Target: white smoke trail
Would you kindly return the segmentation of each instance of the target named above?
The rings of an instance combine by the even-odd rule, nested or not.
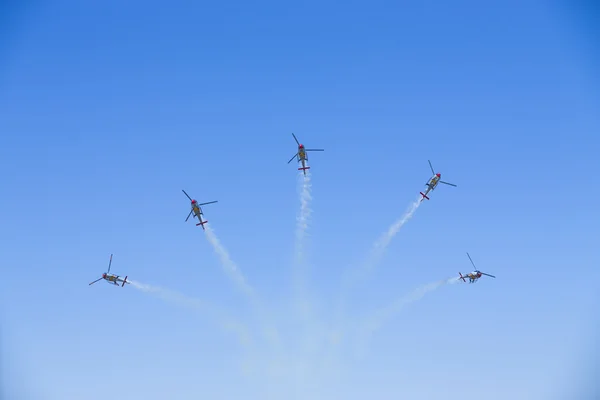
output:
[[[421,204],[420,197],[411,204],[404,214],[385,231],[374,244],[371,254],[366,263],[365,263],[352,274],[345,279],[342,290],[342,297],[344,298],[347,290],[350,290],[351,286],[365,277],[370,272],[374,269],[376,265],[382,257],[386,249],[394,237],[404,225],[407,222],[412,218]]]
[[[309,219],[312,213],[310,206],[310,203],[312,199],[311,190],[311,179],[310,174],[308,171],[305,175],[300,173],[301,185],[300,199],[301,203],[300,213],[297,218],[296,241],[296,247],[298,259],[300,262],[304,260],[303,247],[303,242],[308,226]]]
[[[336,305],[336,309],[333,320],[333,329],[339,335],[346,336],[346,332],[350,332],[353,330],[345,326],[343,321],[345,314],[346,303],[351,290],[353,286],[365,278],[375,267],[383,255],[390,242],[399,231],[414,215],[421,203],[421,196],[419,195],[415,201],[411,203],[405,213],[384,232],[374,244],[370,256],[364,264],[342,278],[342,285]]]
[[[212,314],[212,316],[220,325],[224,330],[234,332],[238,338],[239,342],[243,347],[248,348],[252,342],[248,329],[241,323],[225,316],[225,312],[216,310],[216,308],[198,299],[189,297],[177,292],[160,287],[150,285],[134,281],[128,280],[132,287],[144,292],[151,294],[168,302],[173,303],[199,311],[204,314]]]
[[[380,309],[366,326],[369,332],[373,333],[378,330],[389,320],[402,309],[406,306],[419,300],[425,296],[425,295],[446,285],[458,283],[461,279],[457,277],[453,277],[423,285],[415,289],[406,295],[396,300],[385,308]]]
[[[266,340],[276,347],[280,347],[280,338],[277,329],[267,322],[266,312],[257,295],[253,288],[247,283],[243,275],[237,266],[232,260],[227,251],[221,243],[210,226],[206,226],[205,233],[208,240],[219,257],[222,265],[225,270],[231,278],[248,297],[258,316],[262,325],[262,330]]]
[[[322,395],[323,388],[329,384],[331,371],[328,367],[333,367],[333,360],[324,359],[323,355],[329,350],[327,332],[318,314],[319,309],[315,304],[308,282],[310,274],[310,263],[308,259],[307,248],[311,215],[313,211],[311,207],[312,195],[311,173],[308,169],[305,174],[299,170],[298,182],[300,209],[296,219],[295,250],[295,257],[293,269],[293,278],[294,298],[296,310],[293,321],[293,334],[290,340],[293,346],[284,353],[285,361],[283,367],[290,374],[286,377],[290,380],[285,383],[288,392],[293,392],[293,398],[320,398],[315,396],[319,393]],[[276,398],[286,397],[281,393]],[[281,384],[283,379],[275,379]]]
[[[382,328],[386,322],[390,320],[405,307],[421,299],[427,294],[436,290],[443,286],[457,283],[461,280],[457,276],[423,285],[413,290],[409,293],[376,312],[367,322],[362,324],[363,330],[360,340],[361,340],[363,351],[368,343],[370,338],[374,333]]]
[[[411,219],[417,210],[421,203],[420,197],[419,199],[413,202],[409,207],[402,217],[389,227],[388,231],[383,234],[374,245],[373,257],[370,263],[366,264],[367,273],[372,269],[382,256],[385,250],[389,245],[394,236],[398,233],[405,223]]]
[[[243,275],[235,263],[231,259],[228,252],[221,244],[219,240],[210,226],[206,226],[205,229],[206,237],[219,257],[222,265],[226,272],[240,288],[244,292],[251,297],[255,295],[253,289],[246,281]]]
[[[309,219],[312,213],[310,203],[312,199],[311,190],[311,181],[309,171],[305,175],[301,171],[299,175],[300,181],[300,212],[297,218],[296,235],[296,261],[294,271],[294,283],[298,298],[299,306],[303,314],[308,313],[310,305],[306,303],[305,294],[305,278],[302,267],[306,261],[305,254],[304,241],[308,227]]]

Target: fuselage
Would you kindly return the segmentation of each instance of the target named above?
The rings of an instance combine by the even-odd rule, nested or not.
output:
[[[482,276],[480,273],[476,272],[472,272],[467,275],[471,281],[474,281],[478,279]]]
[[[298,156],[298,161],[301,162],[302,168],[305,168],[306,166],[306,159],[307,161],[306,155],[306,151],[303,145],[301,143],[298,147],[298,151],[297,158]],[[303,172],[306,174],[306,171]]]
[[[201,220],[201,217],[202,211],[199,205],[198,204],[197,200],[193,199],[191,203],[191,206],[194,216]]]
[[[421,195],[422,195],[424,199],[430,191],[435,189],[439,182],[442,175],[438,173],[433,176],[426,184],[427,188],[424,194],[421,191]],[[423,200],[422,198],[421,201]]]
[[[428,184],[428,185],[431,189],[435,189],[435,188],[438,184],[441,178],[441,175],[442,174],[438,173],[431,178]]]
[[[304,147],[301,143],[298,148],[298,157],[299,161],[305,161],[306,159],[306,152]]]
[[[196,205],[193,205],[192,208],[193,211],[195,216],[198,217],[199,217],[202,212],[201,211],[200,207]]]
[[[120,281],[119,276],[113,274],[109,274],[105,273],[104,275],[103,273],[103,279],[104,279],[110,283],[117,284],[118,281]]]

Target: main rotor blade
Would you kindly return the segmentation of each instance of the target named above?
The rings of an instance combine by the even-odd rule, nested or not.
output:
[[[91,285],[103,279],[104,278],[100,278],[96,280],[88,284]]]
[[[457,187],[457,185],[450,183],[442,181],[439,181],[439,183],[441,183],[452,186]]]
[[[201,206],[209,204],[217,203],[219,201],[210,201],[212,202],[208,202],[199,204],[199,206]]]
[[[112,257],[113,255],[111,254],[109,262],[108,269],[107,273],[111,272],[110,271],[111,266],[112,262]]]
[[[300,145],[300,143],[294,134],[293,132],[292,134],[297,144]]]
[[[288,162],[288,164],[292,161],[298,156],[298,153],[296,153]]]
[[[484,275],[494,278],[497,278],[494,276],[486,273],[480,272],[483,276]]]
[[[476,266],[475,265],[468,252],[467,253],[467,254],[475,270],[477,270]]]
[[[192,201],[192,198],[185,192],[186,191],[182,189],[182,192],[187,196],[190,201]]]
[[[433,175],[435,175],[435,172],[429,159],[428,161]]]
[[[185,221],[186,222],[187,222],[193,211],[193,209],[191,210],[190,211]]]
[[[305,151],[324,151],[324,149],[305,149]]]

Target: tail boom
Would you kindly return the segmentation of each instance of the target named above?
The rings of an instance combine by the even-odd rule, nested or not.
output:
[[[205,224],[209,221],[206,220],[204,221],[202,221],[196,224],[196,226],[202,226],[203,230],[207,230],[206,229],[204,225]]]

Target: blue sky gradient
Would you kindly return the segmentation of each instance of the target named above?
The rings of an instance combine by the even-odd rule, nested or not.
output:
[[[563,399],[589,385],[598,335],[598,222],[600,124],[596,49],[588,19],[563,4],[542,1],[372,2],[231,2],[171,3],[109,0],[93,4],[73,1],[39,2],[5,8],[0,46],[0,149],[3,288],[1,292],[2,385],[11,399],[294,399]],[[382,256],[349,292],[342,292],[345,276],[369,262],[373,244],[403,215],[431,175],[427,160],[456,188],[440,185],[392,239]],[[309,147],[325,148],[325,152],[310,154],[311,212],[300,264],[295,239],[302,181],[294,164],[285,165],[296,149],[291,132]],[[190,205],[181,188],[200,201],[220,201],[204,207],[205,216],[231,263],[223,263],[201,228],[184,222]],[[418,297],[413,291],[471,270],[467,250],[479,268],[498,277],[468,284],[443,285]],[[150,287],[86,285],[103,273],[113,252],[113,272]],[[403,303],[370,335],[367,324],[382,308]],[[236,266],[253,290],[243,293],[226,270]],[[302,277],[306,291],[296,291]]]

